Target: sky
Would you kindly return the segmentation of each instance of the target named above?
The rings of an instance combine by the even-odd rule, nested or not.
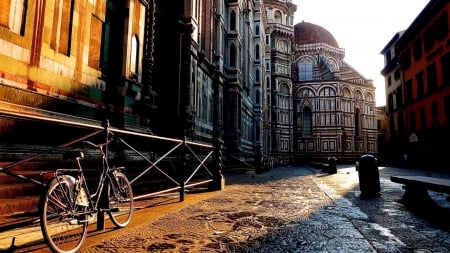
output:
[[[297,10],[294,17],[294,25],[303,21],[318,25],[329,31],[334,37],[338,43],[340,48],[345,50],[345,61],[367,79],[372,79],[376,88],[376,105],[381,106],[386,104],[385,97],[384,78],[380,73],[384,65],[384,59],[381,53],[382,50],[398,31],[406,30],[430,0],[314,0],[293,0],[293,3],[297,5]]]

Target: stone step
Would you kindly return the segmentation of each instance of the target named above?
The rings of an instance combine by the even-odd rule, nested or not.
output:
[[[34,183],[20,183],[16,184],[12,184],[2,185],[0,188],[0,198],[12,199],[21,196],[36,196],[40,194],[43,188],[42,186]]]
[[[39,201],[39,196],[25,196],[27,197],[22,197],[11,199],[3,199],[5,198],[0,199],[0,230],[5,227],[8,227],[12,225],[23,221],[24,220],[29,220],[29,216],[37,217],[37,213]]]

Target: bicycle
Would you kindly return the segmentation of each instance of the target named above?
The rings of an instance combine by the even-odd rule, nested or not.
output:
[[[84,156],[83,152],[79,151],[69,151],[64,154],[65,158],[74,160],[76,165],[76,169],[59,169],[53,172],[48,172],[42,177],[50,180],[40,198],[39,205],[40,225],[45,242],[53,252],[62,253],[70,253],[78,251],[81,247],[86,237],[90,219],[94,218],[94,215],[99,212],[107,212],[114,226],[122,228],[128,225],[132,217],[134,208],[133,193],[131,185],[128,179],[124,173],[125,167],[110,168],[108,161],[108,145],[112,140],[110,133],[106,127],[106,143],[96,144],[89,141],[82,141],[86,144],[99,149],[102,157],[102,171],[95,192],[91,193],[88,187],[83,169],[80,161]]]

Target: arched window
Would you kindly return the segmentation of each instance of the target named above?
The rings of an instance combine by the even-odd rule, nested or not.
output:
[[[260,34],[260,26],[258,25],[256,25],[255,29],[255,33],[258,37]]]
[[[260,47],[258,43],[255,47],[255,57],[258,61],[260,58]]]
[[[130,63],[130,68],[129,68],[131,76],[132,75],[137,75],[138,73],[138,69],[139,59],[138,54],[139,56],[139,43],[137,35],[135,35],[132,37],[131,44]]]
[[[303,110],[303,131],[303,136],[311,136],[312,134],[312,113],[310,108],[308,107],[304,107]]]
[[[260,80],[260,71],[258,67],[255,72],[255,78],[256,82],[258,82],[259,84]]]
[[[276,9],[274,16],[276,24],[277,23],[282,24],[282,15],[281,11],[277,10]]]

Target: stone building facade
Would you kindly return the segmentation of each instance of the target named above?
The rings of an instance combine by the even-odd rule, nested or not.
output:
[[[385,58],[385,65],[382,71],[386,81],[387,112],[389,129],[389,139],[388,147],[391,151],[390,156],[391,162],[406,163],[413,166],[436,167],[445,167],[446,161],[444,161],[449,152],[450,130],[450,71],[450,50],[449,46],[450,30],[450,2],[443,0],[431,0],[406,30],[396,34],[381,52]]]
[[[50,138],[59,126],[44,127],[38,118],[48,118],[97,126],[107,117],[114,127],[125,130],[214,144],[223,147],[224,154],[253,162],[258,154],[286,161],[322,160],[332,156],[345,160],[351,160],[364,153],[377,153],[374,85],[343,60],[345,53],[328,31],[319,26],[305,22],[294,25],[293,21],[297,6],[290,0],[193,0],[171,1],[137,0],[7,0],[0,3],[0,113],[8,117],[1,117],[0,145],[9,148],[19,143],[24,144],[55,145],[63,140]],[[36,121],[33,125],[10,116],[27,116]],[[66,137],[73,138],[76,131],[71,129]],[[40,126],[36,135],[36,124]]]

